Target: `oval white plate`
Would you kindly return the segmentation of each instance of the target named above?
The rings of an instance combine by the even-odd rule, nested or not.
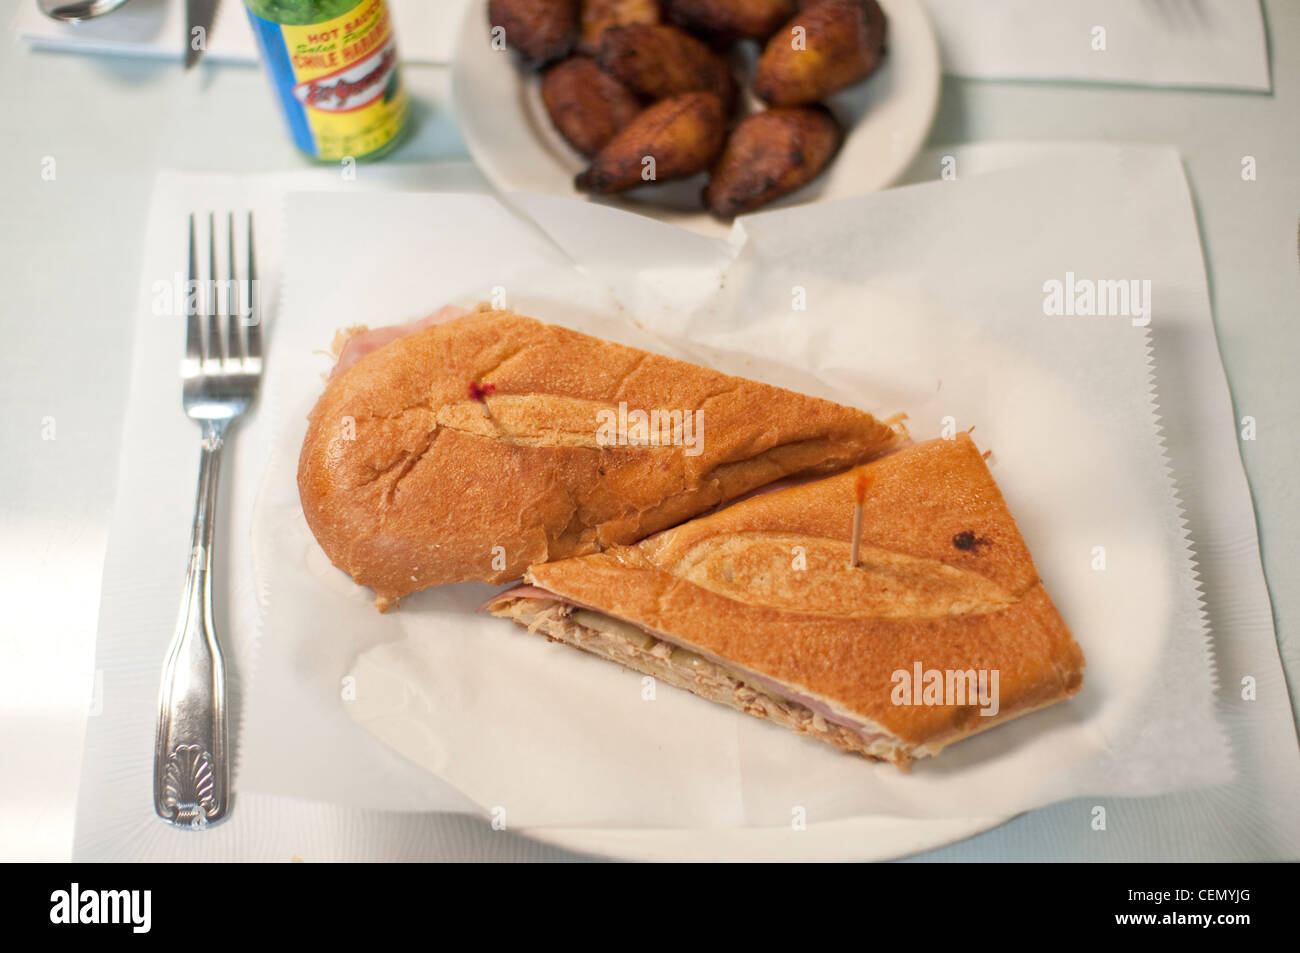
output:
[[[869,194],[895,182],[922,148],[937,109],[941,72],[935,35],[919,0],[879,0],[888,18],[887,51],[884,64],[871,78],[832,97],[828,104],[848,130],[842,148],[826,172],[811,184],[765,208]],[[475,162],[498,190],[584,197],[573,187],[573,177],[585,167],[585,160],[556,133],[541,101],[538,74],[520,67],[513,53],[491,50],[485,0],[470,0],[462,24],[452,68],[454,101],[461,129]],[[706,177],[702,176],[645,188],[603,201],[707,234],[726,235],[730,226],[704,212],[698,199]]]
[[[1010,821],[1010,817],[955,819],[909,819],[894,817],[861,817],[813,825],[802,831],[780,828],[728,828],[691,830],[525,829],[524,836],[558,847],[590,855],[645,862],[719,862],[806,861],[839,862],[892,860],[960,841]]]

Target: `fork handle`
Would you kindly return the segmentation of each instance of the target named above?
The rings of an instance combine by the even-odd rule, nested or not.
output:
[[[230,806],[225,672],[222,653],[213,620],[211,579],[214,524],[220,463],[228,421],[205,421],[189,561],[178,623],[165,664],[160,693],[154,769],[154,798],[157,815],[177,826],[200,829],[224,819]]]

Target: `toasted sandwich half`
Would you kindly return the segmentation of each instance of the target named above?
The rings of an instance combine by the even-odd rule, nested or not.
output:
[[[442,323],[366,335],[374,347],[331,378],[310,416],[299,462],[298,485],[305,518],[328,557],[360,584],[372,588],[381,611],[411,592],[445,583],[474,580],[502,583],[519,579],[527,566],[634,542],[789,475],[834,473],[907,444],[906,435],[866,412],[600,339],[506,311],[485,310]]]
[[[503,592],[488,605],[494,614],[672,685],[854,752],[903,767],[964,737],[1064,699],[1081,688],[1084,656],[1043,588],[1027,548],[981,454],[967,435],[921,443],[840,475],[754,497],[629,546],[530,567],[523,586]],[[852,530],[859,477],[865,477],[858,563],[851,566]]]

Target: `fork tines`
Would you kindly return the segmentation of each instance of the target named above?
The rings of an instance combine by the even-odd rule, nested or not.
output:
[[[186,375],[208,374],[259,373],[262,355],[259,300],[254,251],[252,212],[247,215],[247,256],[243,276],[236,263],[236,242],[234,214],[227,215],[226,270],[224,277],[218,273],[215,215],[209,212],[207,278],[200,277],[194,214],[189,216],[189,255],[187,296]]]

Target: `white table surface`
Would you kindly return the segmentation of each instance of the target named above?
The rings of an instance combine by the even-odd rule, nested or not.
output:
[[[261,74],[254,69],[218,65],[185,73],[177,64],[30,52],[6,36],[0,59],[0,131],[0,267],[4,344],[0,351],[0,806],[0,859],[60,860],[69,857],[86,710],[93,691],[94,643],[106,532],[115,492],[117,452],[129,371],[129,315],[136,306],[143,225],[154,174],[160,169],[254,173],[296,168],[304,162],[290,145]],[[993,140],[1105,140],[1176,144],[1184,155],[1200,218],[1218,336],[1238,418],[1253,416],[1258,438],[1241,444],[1257,513],[1279,644],[1296,711],[1300,672],[1300,507],[1296,489],[1300,447],[1293,415],[1300,404],[1300,268],[1297,261],[1297,216],[1300,210],[1300,5],[1293,0],[1266,1],[1274,88],[1272,95],[1065,84],[1000,83],[946,79],[931,144]],[[1069,804],[1032,813],[972,840],[923,855],[923,860],[1074,859],[1092,855],[1064,833]],[[451,110],[446,68],[408,66],[405,77],[418,102],[418,130],[390,162],[462,161],[467,156]],[[558,859],[574,856],[489,830],[475,818],[430,818],[430,856],[451,859]],[[1244,183],[1239,170],[1244,156],[1256,156],[1258,179]],[[0,25],[12,21],[17,0],[0,0]],[[56,178],[42,179],[52,157]]]

